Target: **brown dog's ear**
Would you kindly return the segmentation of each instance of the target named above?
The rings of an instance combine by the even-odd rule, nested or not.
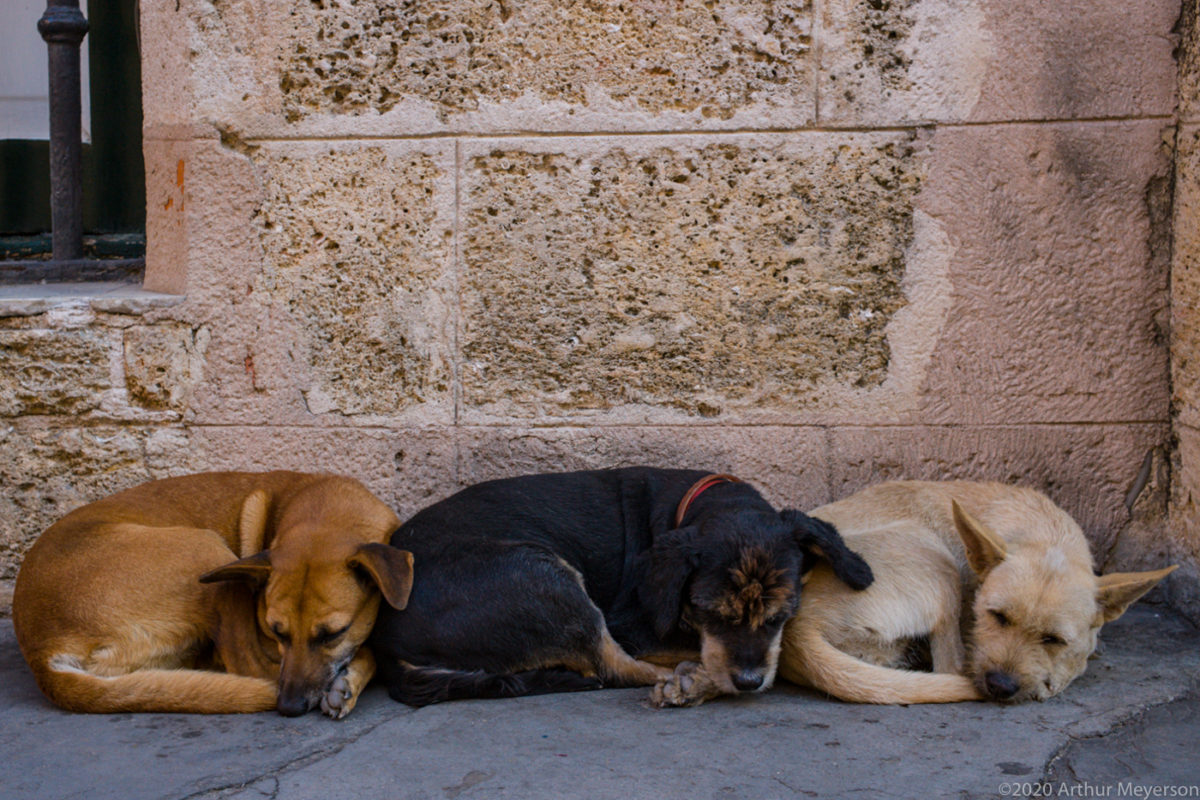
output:
[[[377,585],[386,602],[397,610],[402,610],[406,607],[413,583],[413,556],[410,552],[383,544],[369,543],[359,547],[354,556],[349,559],[348,566],[352,569],[361,570]]]
[[[1178,565],[1174,565],[1159,570],[1133,573],[1113,573],[1101,576],[1098,580],[1096,596],[1103,622],[1108,623],[1120,617],[1130,605],[1151,589],[1170,573],[1177,569]]]
[[[202,583],[210,583],[235,580],[248,582],[253,584],[260,585],[266,582],[271,570],[268,550],[260,552],[218,568],[202,575],[198,580]]]
[[[952,513],[957,531],[964,544],[968,562],[972,570],[981,578],[1007,557],[1007,548],[1002,538],[982,524],[962,508],[957,501],[952,499]]]

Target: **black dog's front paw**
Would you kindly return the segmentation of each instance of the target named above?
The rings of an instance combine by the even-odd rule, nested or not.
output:
[[[700,665],[693,662],[681,662],[671,676],[658,682],[651,691],[649,698],[650,705],[655,708],[685,707],[699,705],[710,695],[704,688],[708,683]]]

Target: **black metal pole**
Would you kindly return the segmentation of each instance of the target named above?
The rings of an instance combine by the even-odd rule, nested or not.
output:
[[[80,9],[78,0],[48,0],[46,12],[38,21],[37,29],[48,45],[50,110],[50,152],[52,239],[53,259],[58,260],[78,259],[82,257],[82,150],[80,45],[88,30],[88,23]]]

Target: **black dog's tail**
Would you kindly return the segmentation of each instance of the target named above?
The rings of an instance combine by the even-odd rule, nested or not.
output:
[[[599,679],[586,677],[576,672],[564,669],[539,669],[503,674],[401,664],[383,674],[391,699],[416,707],[449,700],[507,698],[541,694],[599,689],[603,684]]]

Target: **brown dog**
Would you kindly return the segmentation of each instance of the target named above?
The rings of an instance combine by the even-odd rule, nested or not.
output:
[[[288,716],[303,714],[318,704],[327,715],[338,719],[349,712],[376,668],[370,651],[362,646],[373,625],[382,595],[392,607],[403,608],[412,585],[411,554],[383,544],[400,523],[394,513],[358,482],[344,477],[278,471],[266,473],[208,473],[150,482],[77,509],[49,528],[30,549],[19,572],[12,604],[17,639],[43,693],[65,709],[88,712],[148,711],[217,713],[277,710]]]
[[[819,564],[804,587],[804,604],[785,630],[779,673],[788,680],[820,689],[843,700],[873,703],[919,703],[990,699],[1011,702],[1052,697],[1084,671],[1102,625],[1116,618],[1174,569],[1095,576],[1085,535],[1071,517],[1038,491],[995,483],[886,482],[812,511],[811,515],[836,525],[848,545],[871,565],[876,581],[863,592],[850,591]],[[928,637],[933,673],[906,670],[916,643]]]

